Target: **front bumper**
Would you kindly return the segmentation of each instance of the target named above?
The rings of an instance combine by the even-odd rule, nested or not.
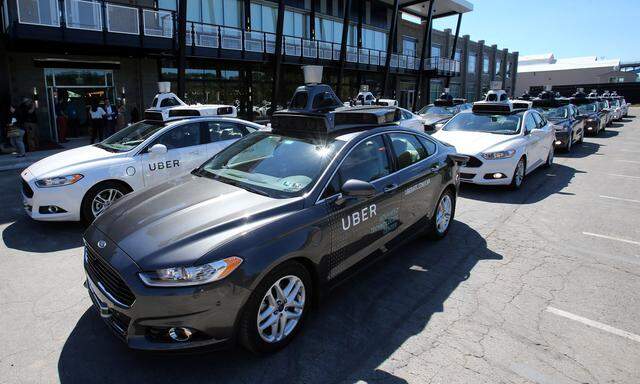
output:
[[[599,132],[600,128],[600,121],[598,120],[588,120],[584,122],[584,127],[585,133],[590,134],[595,134]]]
[[[508,185],[511,183],[512,179],[518,159],[515,155],[513,158],[494,160],[482,160],[482,164],[480,166],[470,167],[460,167],[460,180],[465,183],[470,183],[482,185]],[[489,176],[500,173],[503,177],[497,179]],[[477,156],[473,156],[479,159],[482,157]]]
[[[88,258],[86,252],[84,265],[87,278],[86,285],[95,308],[111,330],[132,349],[156,351],[167,351],[205,348],[210,349],[221,349],[229,346],[234,339],[236,322],[243,306],[249,296],[250,291],[225,280],[201,286],[185,287],[147,287],[138,277],[139,268],[132,259],[108,240],[107,246],[99,252],[89,245],[85,249],[92,254]],[[91,257],[99,259],[111,273],[110,279],[120,279],[135,297],[134,302],[121,300],[120,289],[113,289],[113,282],[108,283],[102,274],[96,273],[96,268],[89,265]],[[169,329],[174,327],[188,328],[194,333],[191,339],[179,342],[172,340],[168,335]],[[94,244],[104,239],[97,230],[87,234],[86,244]]]
[[[554,145],[557,149],[557,147],[562,147],[566,148],[569,144],[570,137],[570,133],[568,132],[556,131],[555,134],[555,138]]]
[[[35,220],[46,221],[80,221],[80,206],[85,190],[82,184],[83,180],[69,186],[46,188],[40,188],[35,185],[36,178],[27,170],[21,173],[22,193],[22,201],[25,212],[28,216]],[[48,207],[56,207],[62,210],[55,213],[50,213]]]

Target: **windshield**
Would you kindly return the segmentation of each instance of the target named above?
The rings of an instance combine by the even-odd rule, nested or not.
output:
[[[620,104],[619,100],[615,99],[613,100],[610,101],[610,102],[613,107],[617,107],[621,105]]]
[[[580,105],[579,104],[578,109],[581,114],[586,114],[597,111],[597,107],[596,103],[592,103],[590,104],[586,104]]]
[[[556,118],[561,118],[563,119],[568,117],[568,111],[567,107],[563,106],[562,107],[550,108],[545,108],[537,109],[546,117],[552,119]]]
[[[131,150],[139,145],[159,130],[165,127],[165,124],[161,122],[154,122],[145,120],[131,125],[119,131],[106,139],[97,145],[103,148],[119,152],[126,152]]]
[[[465,113],[460,113],[453,117],[442,129],[444,131],[458,131],[481,132],[501,134],[515,134],[519,132],[522,115],[521,113],[509,115],[495,115],[487,114]]]
[[[417,113],[420,114],[424,114],[445,115],[453,115],[455,112],[455,107],[451,107],[429,106],[425,106]]]
[[[266,132],[255,132],[238,141],[216,155],[197,170],[196,174],[208,177],[261,194],[276,198],[282,198],[299,196],[311,188],[339,149],[346,143],[342,140],[301,138],[285,136]]]

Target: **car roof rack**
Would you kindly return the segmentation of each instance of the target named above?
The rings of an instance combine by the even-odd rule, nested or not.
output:
[[[510,114],[524,111],[529,108],[528,103],[510,101],[505,90],[497,89],[488,90],[485,100],[474,102],[472,106],[472,112],[476,113],[497,114]]]
[[[581,91],[576,91],[569,99],[570,103],[576,105],[581,105],[590,104],[597,100],[588,97],[585,93]]]
[[[559,95],[551,91],[544,91],[539,94],[540,95],[532,100],[532,108],[554,108],[566,105],[570,103],[569,99],[560,97],[556,97]]]

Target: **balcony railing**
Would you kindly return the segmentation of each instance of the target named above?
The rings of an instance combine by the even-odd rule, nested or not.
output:
[[[63,26],[71,29],[143,36],[166,40],[165,44],[173,44],[177,36],[175,11],[161,10],[110,3],[105,1],[75,0],[11,0],[17,4],[17,23],[58,28]],[[194,48],[221,49],[261,54],[274,54],[276,46],[276,35],[268,32],[246,31],[238,28],[188,21],[185,40],[186,46]],[[282,47],[283,55],[301,60],[312,60],[335,61],[340,60],[341,47],[339,43],[307,39],[293,36],[283,36]],[[361,47],[347,46],[345,61],[350,64],[380,67],[386,65],[386,51]],[[453,60],[438,57],[425,59],[423,70],[436,72],[446,76],[454,76],[460,73],[460,62]],[[416,56],[393,53],[390,58],[390,67],[400,71],[405,70],[415,71],[419,69],[420,59]]]

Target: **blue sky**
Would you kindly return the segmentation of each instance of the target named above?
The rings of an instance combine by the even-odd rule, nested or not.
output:
[[[499,48],[507,48],[511,51],[518,51],[522,55],[552,52],[559,58],[582,56],[596,56],[608,58],[619,58],[623,60],[640,60],[640,0],[470,0],[474,6],[474,10],[463,15],[460,35],[469,34],[473,41],[484,40],[488,45],[497,44]],[[435,21],[434,27],[438,29],[450,28],[455,32],[456,16]]]

